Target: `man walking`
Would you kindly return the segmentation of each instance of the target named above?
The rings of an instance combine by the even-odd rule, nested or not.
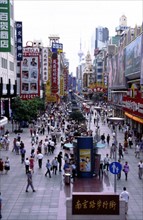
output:
[[[48,173],[49,174],[49,178],[51,178],[51,171],[50,171],[52,166],[51,165],[50,160],[48,158],[46,165],[47,170],[45,174],[46,177]]]
[[[33,183],[31,171],[30,169],[27,174],[27,183],[26,192],[28,192],[28,189],[30,185],[31,187],[34,193],[35,192],[36,192],[33,186]]]
[[[39,169],[43,168],[42,167],[43,154],[42,153],[38,153],[37,157],[38,161]]]
[[[120,195],[120,198],[125,200],[125,214],[127,214],[128,208],[129,197],[129,193],[127,192],[126,187],[123,187],[123,190]]]

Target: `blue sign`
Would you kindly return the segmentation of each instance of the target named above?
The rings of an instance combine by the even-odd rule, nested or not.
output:
[[[17,47],[16,45],[17,51],[17,61],[22,61],[23,57],[23,48],[22,33],[22,22],[18,21],[17,23],[16,21],[16,39]]]
[[[52,51],[53,53],[56,52],[54,53],[59,52],[63,52],[63,44],[55,42],[53,42],[52,45]]]
[[[109,165],[109,169],[112,174],[119,174],[120,173],[122,169],[122,165],[118,162],[113,162]]]

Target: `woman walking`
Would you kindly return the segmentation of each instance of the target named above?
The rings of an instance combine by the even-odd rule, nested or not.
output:
[[[128,162],[126,161],[123,167],[123,171],[125,174],[125,180],[127,181],[128,176],[129,168]]]

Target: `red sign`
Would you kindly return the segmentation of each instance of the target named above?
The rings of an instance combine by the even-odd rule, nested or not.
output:
[[[55,94],[56,93],[58,92],[58,61],[57,54],[55,53],[53,53],[52,58],[51,73],[51,92]]]
[[[123,101],[122,105],[125,112],[126,111],[129,113],[143,118],[143,99],[140,97],[139,96],[135,98],[130,98],[132,97],[125,96],[124,98],[123,96]]]

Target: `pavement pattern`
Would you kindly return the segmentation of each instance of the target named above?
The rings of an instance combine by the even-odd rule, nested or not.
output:
[[[25,173],[25,166],[21,164],[21,160],[20,155],[16,155],[12,150],[12,144],[13,140],[16,135],[11,132],[12,128],[11,122],[5,126],[10,130],[10,138],[11,142],[9,151],[0,150],[0,157],[5,160],[7,155],[10,159],[10,163],[11,167],[9,172],[7,175],[3,174],[0,175],[0,189],[2,196],[3,201],[2,204],[2,219],[5,220],[66,220],[66,204],[65,202],[67,197],[70,197],[72,189],[72,183],[69,187],[65,185],[63,179],[63,172],[57,172],[57,175],[52,174],[52,178],[45,177],[46,167],[45,168],[47,158],[51,160],[61,151],[60,143],[59,142],[53,155],[44,156],[42,169],[38,169],[38,161],[35,161],[35,165],[33,177],[33,184],[36,191],[34,194],[30,188],[28,193],[25,192],[27,181],[27,177]],[[122,171],[121,179],[117,181],[117,193],[121,193],[125,185],[130,195],[129,204],[129,208],[127,216],[127,220],[143,220],[143,179],[140,180],[138,177],[138,166],[139,159],[135,158],[134,149],[133,145],[133,149],[129,149],[127,154],[125,154],[122,163],[128,161],[130,167],[130,171],[128,177],[128,181],[125,181],[125,177]],[[31,145],[31,141],[29,129],[25,128],[21,136],[26,148],[26,156],[30,156]],[[100,134],[105,133],[106,137],[108,133],[112,136],[112,132],[107,125],[103,125],[100,121],[99,123],[100,129]],[[102,157],[104,157],[110,151],[108,146],[104,147],[106,148],[99,149],[98,153],[101,153]],[[117,136],[118,142],[123,143],[123,133],[118,132]],[[108,172],[108,174],[111,184],[114,185],[114,175]],[[95,134],[95,126],[92,119],[90,126]],[[40,135],[39,139],[43,139],[46,136]],[[141,159],[143,159],[143,155],[141,155]]]

